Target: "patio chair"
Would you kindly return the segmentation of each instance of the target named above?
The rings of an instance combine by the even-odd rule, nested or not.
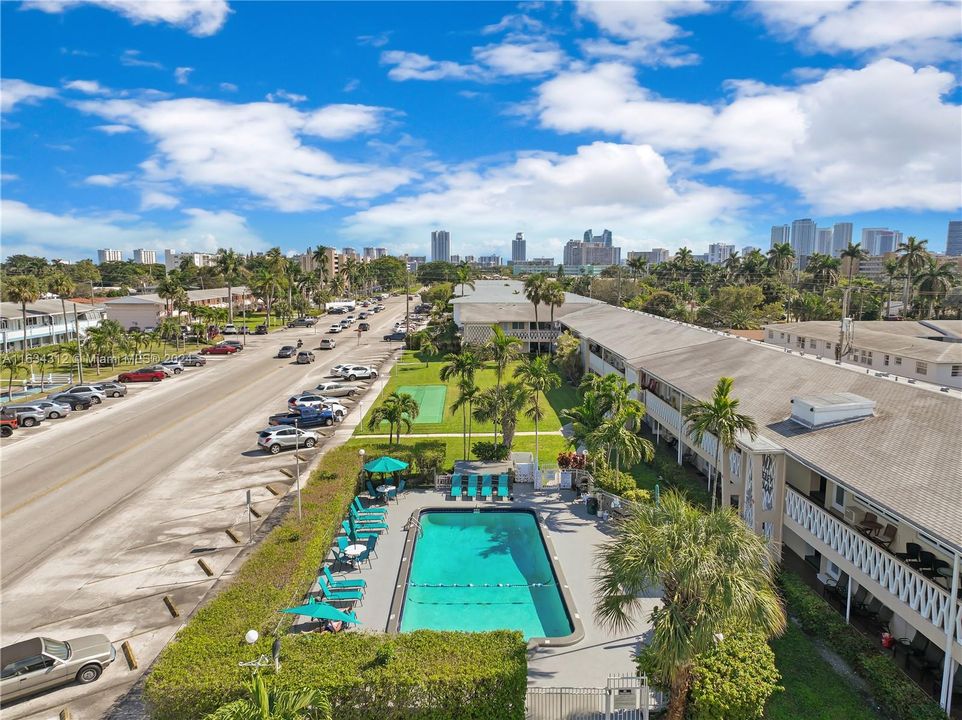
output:
[[[328,585],[332,590],[351,589],[359,590],[363,593],[366,588],[366,581],[363,579],[357,579],[353,580],[347,579],[335,579],[329,568],[325,565],[322,572],[326,580]],[[320,584],[320,577],[317,582]]]
[[[370,558],[372,554],[376,556],[375,550],[377,538],[376,536],[369,536],[366,541],[366,549],[357,557],[358,561],[367,561],[370,568],[372,565]]]
[[[354,500],[352,501],[352,505],[357,512],[362,516],[366,515],[382,517],[387,513],[387,508],[365,508],[361,502],[359,497],[355,496]]]
[[[856,528],[860,531],[866,534],[869,534],[876,531],[878,523],[877,515],[872,512],[866,512],[864,516],[860,522],[856,524]]]
[[[340,536],[336,538],[337,547],[332,550],[335,559],[338,565],[354,567],[353,559],[347,556],[344,551],[350,543],[350,540],[348,536]]]
[[[489,474],[482,477],[481,498],[490,498],[492,495],[492,478]]]
[[[336,591],[329,588],[324,577],[322,575],[319,579],[319,586],[325,600],[336,602],[350,602],[357,601],[363,605],[363,593],[359,590],[342,590]]]
[[[876,623],[881,631],[891,633],[891,629],[889,624],[895,613],[891,609],[884,605],[882,605],[876,614],[875,619]]]
[[[361,537],[366,537],[371,534],[378,535],[387,528],[385,524],[366,524],[356,523],[352,517],[349,517],[347,521],[351,529],[352,533],[358,534],[359,533]]]
[[[366,480],[366,485],[369,495],[372,500],[379,501],[383,500],[382,494],[377,491],[370,480]]]
[[[875,543],[887,549],[891,546],[896,536],[898,530],[897,526],[891,524],[887,524],[881,533],[871,538]]]
[[[911,543],[906,543],[906,548],[905,552],[895,553],[896,557],[902,560],[907,564],[914,567],[920,563],[921,544],[909,542]]]
[[[926,551],[920,551],[920,561],[916,569],[927,577],[934,578],[937,574],[935,571],[935,564],[936,558],[933,552]]]
[[[467,495],[470,499],[474,500],[477,494],[477,490],[478,476],[473,474],[468,477]]]
[[[825,584],[823,588],[823,595],[828,595],[840,601],[843,605],[846,601],[848,582],[848,577],[846,573],[842,572],[836,579],[829,579]]]
[[[386,530],[390,528],[383,518],[378,518],[370,516],[360,515],[352,506],[350,510],[351,525],[359,526],[363,529],[375,529]]]
[[[404,491],[405,486],[406,482],[404,479],[401,479],[397,486],[387,492],[387,500],[394,499],[397,503],[399,494]]]
[[[907,638],[899,638],[899,644],[896,648],[900,647],[906,651],[906,659],[905,666],[908,667],[909,659],[915,656],[924,656],[926,648],[929,644],[928,638],[920,632],[917,632],[910,643]]]
[[[463,477],[459,474],[453,474],[452,477],[452,481],[450,493],[450,497],[457,498],[461,496],[463,491],[462,487],[462,483]]]
[[[908,656],[908,664],[914,667],[918,670],[923,681],[929,676],[934,676],[935,672],[941,665],[944,658],[944,649],[937,644],[929,642],[926,647],[923,653]]]
[[[508,497],[509,493],[508,484],[508,474],[502,474],[498,476],[497,494],[499,498],[504,498]]]

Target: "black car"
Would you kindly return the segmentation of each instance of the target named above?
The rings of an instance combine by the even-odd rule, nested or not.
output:
[[[254,334],[257,335],[264,335],[268,334],[268,330],[267,325],[261,324],[256,327]]]
[[[283,346],[278,352],[276,356],[278,358],[291,358],[295,356],[296,350],[295,346]]]
[[[345,314],[346,310],[342,307],[333,307],[335,308],[331,308],[328,312],[330,314]]]
[[[384,341],[401,341],[406,339],[406,333],[402,331],[398,331],[385,335],[383,338]]]
[[[90,409],[91,402],[88,398],[72,393],[60,393],[48,398],[51,401],[70,406],[73,411]]]
[[[363,322],[359,323],[358,328],[361,331],[369,331],[370,329],[370,324],[366,322]]]

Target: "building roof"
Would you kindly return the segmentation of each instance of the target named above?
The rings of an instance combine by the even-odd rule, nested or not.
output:
[[[145,293],[110,299],[106,304],[114,306],[124,304],[139,304],[148,303],[165,305],[166,301],[155,293]],[[192,302],[215,299],[227,299],[227,287],[187,291],[188,299]],[[232,295],[249,294],[250,290],[243,286],[236,286],[231,289]]]
[[[783,352],[777,348],[607,305],[566,316],[563,322],[586,338],[593,339],[694,398],[709,399],[719,377],[733,377],[735,394],[741,401],[741,410],[755,419],[762,435],[783,448],[802,463],[887,508],[945,542],[962,550],[962,459],[958,439],[958,419],[962,410],[962,401],[958,397],[863,373],[854,368]],[[875,417],[812,431],[790,420],[792,396],[852,393],[876,402]]]
[[[48,300],[41,300],[31,303],[27,303],[26,307],[28,316],[45,315],[64,315],[60,299],[50,299]],[[22,316],[20,303],[8,302],[0,302],[0,317],[9,318],[18,318]],[[76,302],[78,314],[103,307],[98,305],[92,305],[88,302]],[[66,301],[67,315],[72,315],[74,301]]]
[[[514,280],[477,280],[473,291],[469,286],[465,286],[465,296],[455,298],[450,302],[459,307],[459,317],[461,322],[485,322],[533,321],[535,317],[533,304],[524,296],[524,283]],[[554,315],[556,319],[573,312],[595,305],[603,304],[601,301],[566,292],[564,305],[554,308]],[[551,314],[551,308],[545,304],[540,304],[538,316],[539,321],[548,321]]]
[[[948,342],[930,338],[953,337],[951,326],[942,327],[941,332],[935,327],[929,327],[917,322],[855,322],[852,347],[935,363],[962,364],[962,342]],[[836,321],[809,321],[797,323],[766,325],[766,329],[829,342],[838,342],[840,324]],[[896,326],[898,330],[890,331],[889,326]]]

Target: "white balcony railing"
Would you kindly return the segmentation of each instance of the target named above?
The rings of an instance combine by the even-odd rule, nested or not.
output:
[[[681,413],[650,391],[646,390],[644,398],[646,412],[660,423],[677,433],[680,433],[681,421]],[[705,456],[714,462],[717,445],[717,437],[707,432],[703,437],[700,448]],[[684,433],[686,445],[692,446],[692,440],[685,430]]]
[[[524,341],[533,342],[553,342],[559,335],[559,331],[542,329],[534,330],[519,330],[511,329],[506,331],[506,334],[516,337]]]
[[[797,526],[852,564],[879,586],[878,590],[869,587],[870,592],[884,602],[896,599],[946,634],[950,631],[950,603],[949,592],[914,570],[834,516],[820,508],[790,487],[786,489],[785,510],[786,519],[794,530]],[[954,631],[956,642],[962,645],[962,615],[957,610]]]

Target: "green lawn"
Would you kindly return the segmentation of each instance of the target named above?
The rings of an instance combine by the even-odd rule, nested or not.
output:
[[[447,385],[443,416],[440,422],[419,422],[413,425],[412,432],[419,434],[448,433],[461,433],[463,428],[462,414],[451,412],[451,406],[458,396],[457,380],[453,379],[447,383],[440,380],[440,370],[444,363],[440,358],[431,359],[428,363],[420,362],[417,353],[406,351],[399,365],[395,367],[381,399],[403,387],[418,386]],[[560,410],[578,403],[577,389],[564,385],[542,396],[542,404],[545,410],[545,416],[539,423],[539,431],[558,431],[563,423],[559,417]],[[475,382],[482,390],[496,385],[496,372],[492,364],[488,363],[485,368],[477,374]],[[383,423],[381,428],[373,430],[367,429],[367,419],[374,408],[370,408],[365,416],[364,422],[356,430],[357,435],[387,433],[387,425]],[[491,435],[493,429],[491,424],[474,421],[474,435]],[[534,421],[522,416],[518,421],[517,431],[534,431]],[[518,363],[514,363],[506,370],[505,379],[510,379]]]
[[[878,716],[858,691],[835,671],[819,654],[812,640],[794,625],[790,624],[785,634],[771,643],[776,656],[776,664],[782,676],[781,683],[786,691],[774,694],[767,704],[764,718],[768,720],[834,720],[841,717],[847,720],[875,720]]]
[[[542,464],[555,463],[559,452],[566,449],[565,439],[560,436],[540,436],[539,441],[539,455]],[[453,469],[454,463],[462,458],[462,437],[446,437],[444,438],[431,438],[430,443],[442,443],[446,449],[446,454],[443,469],[447,471]],[[386,440],[376,439],[366,439],[362,436],[356,435],[346,445],[358,449],[364,448],[368,456],[377,456],[390,453],[390,449],[394,446],[388,444]],[[533,436],[517,437],[511,450],[515,452],[534,452],[535,440]],[[406,435],[401,438],[400,445],[409,447],[426,440],[415,435]],[[472,436],[472,441],[490,439],[490,433],[485,437]]]
[[[710,504],[710,497],[707,487],[707,478],[691,468],[683,467],[676,484],[677,488],[685,493],[691,502],[706,507]],[[663,491],[666,486],[664,480],[660,480],[655,464],[642,462],[627,470],[635,479],[638,487],[647,490],[653,494],[655,485],[660,484]],[[650,441],[655,448],[655,459],[669,462],[673,464],[677,464],[677,451],[663,442],[656,444],[654,435],[643,431],[643,437]]]

